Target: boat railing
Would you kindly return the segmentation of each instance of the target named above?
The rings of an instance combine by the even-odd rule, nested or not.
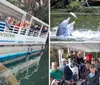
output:
[[[40,32],[35,30],[33,33],[33,36],[37,37],[39,33]]]
[[[47,26],[46,29],[44,28],[41,30],[40,37],[44,38],[45,36],[46,34],[47,36],[48,30]]]
[[[29,30],[28,36],[32,36],[37,37],[39,33],[40,30]]]
[[[40,30],[40,28],[34,28],[35,29],[27,28],[27,27],[26,28],[22,28],[21,26],[16,26],[16,25],[10,25],[8,27],[5,22],[0,21],[0,32],[8,32],[8,33],[14,33],[14,34],[18,34],[20,28],[21,29],[20,33],[21,35],[34,36],[34,37],[37,37],[39,35],[39,32],[42,32],[40,33],[40,37],[44,37],[48,31],[48,30],[43,30],[44,29]],[[22,28],[22,29],[21,28]]]
[[[5,23],[0,21],[0,32],[3,32],[5,28],[6,24]]]
[[[5,22],[0,21],[0,31],[3,32],[8,32],[18,34],[19,30],[21,27],[20,26],[12,25],[7,26]],[[25,34],[26,29],[22,29],[20,34]]]
[[[18,34],[18,32],[20,28],[19,26],[11,25],[8,27],[6,25],[5,32],[8,32]]]
[[[26,31],[26,29],[22,29],[20,33],[20,34],[25,35]]]

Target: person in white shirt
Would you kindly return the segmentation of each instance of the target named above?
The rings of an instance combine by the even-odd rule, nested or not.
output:
[[[79,70],[78,72],[78,67],[73,64],[69,64],[71,65],[69,66],[73,73],[73,74],[72,78],[74,82],[77,82],[79,75],[78,77]]]

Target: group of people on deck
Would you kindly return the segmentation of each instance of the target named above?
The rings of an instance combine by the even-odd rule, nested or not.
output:
[[[78,83],[79,80],[81,83],[80,85],[99,85],[100,69],[100,63],[98,59],[97,58],[93,59],[92,56],[92,54],[90,53],[87,54],[85,58],[83,58],[82,53],[83,52],[70,52],[69,58],[68,61],[71,61],[68,63],[67,64],[67,59],[63,58],[62,61],[62,62],[58,67],[58,63],[56,62],[52,62],[50,73],[50,81],[51,85],[79,85]]]
[[[30,33],[31,32],[35,30],[36,31],[40,31],[41,27],[40,25],[36,24],[32,24],[28,21],[26,19],[23,23],[19,20],[11,17],[5,16],[1,16],[0,14],[0,21],[5,22],[6,26],[10,29],[14,28],[14,26],[16,30],[17,28],[17,30],[21,28],[20,27],[22,27],[22,29],[27,30],[25,29],[30,29]],[[44,26],[46,27],[43,27],[42,32],[45,33],[48,31],[48,27]]]
[[[12,17],[4,16],[0,16],[0,21],[5,22],[6,26],[9,28],[14,27],[12,26],[16,26],[16,29],[20,29],[19,28],[21,24],[21,21],[13,18]],[[25,27],[25,23],[24,22],[23,27]]]

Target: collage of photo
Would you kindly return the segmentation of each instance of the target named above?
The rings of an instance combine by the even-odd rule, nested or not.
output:
[[[100,85],[100,0],[0,0],[0,85]]]

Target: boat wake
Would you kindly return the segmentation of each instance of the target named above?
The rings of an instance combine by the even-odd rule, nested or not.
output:
[[[1,75],[0,73],[0,77],[1,81],[0,79],[0,85],[4,84],[2,85],[9,85],[6,79],[4,78],[7,78],[7,75],[10,76],[8,75],[12,73],[17,79],[20,85],[21,85],[22,80],[23,80],[27,79],[28,81],[29,77],[30,77],[36,72],[38,71],[39,66],[39,62],[43,53],[43,51],[40,56],[38,56],[33,59],[29,60],[29,58],[30,56],[27,57],[26,62],[17,64],[16,66],[12,66],[8,69],[10,70],[4,71]],[[30,72],[30,70],[31,70],[31,71]],[[2,84],[1,84],[1,83],[2,83]]]
[[[77,30],[73,32],[72,32],[70,36],[62,36],[64,35],[60,36],[56,36],[55,33],[52,33],[51,35],[51,39],[65,40],[76,40],[77,42],[77,40],[90,41],[94,40],[93,41],[95,40],[96,41],[100,41],[100,31],[98,31],[86,30],[88,31],[84,30],[84,32],[82,28],[81,30]]]

